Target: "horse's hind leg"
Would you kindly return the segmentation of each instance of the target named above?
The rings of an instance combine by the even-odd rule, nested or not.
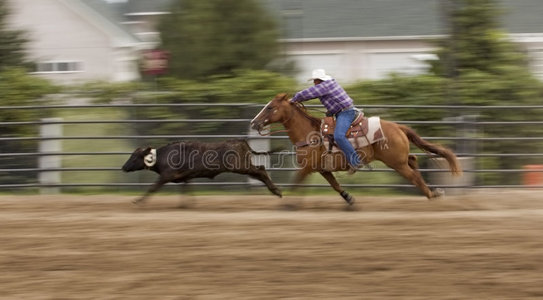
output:
[[[409,155],[408,158],[408,163],[409,167],[413,170],[414,174],[414,176],[417,180],[419,179],[421,180],[423,185],[427,185],[426,184],[422,178],[422,176],[418,168],[418,164],[416,156],[413,155]],[[415,182],[414,184],[416,185]]]
[[[309,169],[307,169],[303,168],[305,169],[300,169],[295,175],[295,177],[293,181],[293,185],[292,190],[294,191],[299,189],[300,187],[300,185],[307,177],[312,171]]]
[[[404,164],[399,167],[393,167],[396,171],[413,184],[419,188],[428,199],[429,199],[442,195],[438,192],[432,192],[423,179],[420,173],[417,168],[413,168],[413,166],[416,166],[416,162],[414,163],[410,158],[409,164]]]
[[[414,170],[418,172],[418,165],[416,156],[412,155],[408,155],[408,165]]]
[[[414,170],[417,175],[422,181],[425,186],[426,184],[422,178],[422,176],[419,170],[418,169],[418,165],[416,156],[412,155],[409,155],[408,158],[408,163],[410,167]],[[430,189],[432,194],[431,198],[442,196],[444,193],[442,189]]]
[[[353,205],[355,200],[354,199],[351,195],[341,188],[340,184],[337,181],[335,177],[331,172],[325,171],[321,171],[320,174],[327,180],[334,190],[338,192],[343,198],[347,203],[347,204],[351,206]]]

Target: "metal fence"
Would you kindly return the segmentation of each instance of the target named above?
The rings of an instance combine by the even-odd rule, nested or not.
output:
[[[249,121],[263,105],[240,103],[221,104],[215,103],[180,104],[123,104],[77,105],[9,106],[0,107],[4,111],[39,111],[48,118],[0,122],[0,128],[28,128],[29,135],[5,135],[3,129],[0,139],[0,161],[6,162],[0,168],[0,188],[13,190],[26,189],[47,189],[51,192],[72,188],[115,188],[119,189],[146,186],[152,182],[151,177],[139,176],[123,182],[120,167],[133,150],[129,145],[137,145],[139,141],[151,142],[194,139],[208,141],[235,138],[246,138],[252,141],[268,141],[289,144],[286,135],[261,137],[249,131]],[[543,116],[543,106],[487,106],[365,105],[366,115],[385,115],[394,110],[418,110],[422,115],[431,110],[449,111],[449,118],[430,120],[391,120],[405,125],[422,128],[447,127],[445,136],[422,136],[427,140],[443,143],[455,149],[457,157],[471,161],[464,166],[464,173],[468,174],[469,180],[454,182],[434,180],[432,174],[444,173],[444,169],[436,168],[431,163],[421,167],[421,171],[433,187],[460,188],[543,188],[543,123],[541,119],[523,120],[522,115],[528,111],[537,111],[539,116]],[[218,115],[210,114],[204,118],[197,117],[154,119],[105,119],[100,111],[116,110],[125,111],[152,109],[172,109],[205,108],[234,109],[240,112],[237,117],[222,118]],[[373,174],[386,174],[394,171],[378,164],[375,168],[360,170],[363,177],[358,183],[349,178],[343,186],[354,188],[410,188],[413,187],[394,174],[387,174],[385,183],[371,182]],[[154,126],[184,124],[188,129],[213,123],[215,127],[227,126],[222,124],[236,124],[232,128],[238,132],[226,132],[204,133],[188,130],[180,134],[134,134],[133,126]],[[279,186],[290,186],[291,173],[297,169],[294,164],[275,165],[268,161],[268,169]],[[256,184],[243,178],[234,177],[227,180],[199,181],[190,184],[197,186],[210,187],[216,186],[245,188]],[[74,165],[65,162],[76,156],[81,161],[103,157],[97,161],[115,161],[117,165]],[[115,173],[120,180],[113,180],[109,177],[99,175],[77,182],[70,178],[69,172],[80,172],[94,174]],[[490,120],[484,117],[490,112],[499,113],[500,111],[517,112],[518,118],[514,120],[497,118]],[[122,149],[114,150],[104,147],[87,151],[95,142],[108,140],[117,142]],[[96,135],[96,126],[117,126],[117,131]],[[292,148],[272,154],[272,162],[274,156],[292,157],[295,153]],[[516,161],[506,167],[484,162],[489,158],[498,161]],[[509,147],[507,151],[488,152],[499,142]],[[63,146],[69,141],[80,144],[76,151],[69,151]],[[58,118],[64,112],[92,118]],[[495,130],[501,128],[510,133],[504,136],[486,134]],[[304,185],[310,187],[328,187],[325,182],[311,182]],[[66,134],[66,129],[72,126],[82,128],[74,134]],[[490,180],[489,184],[482,174],[487,174],[491,178],[502,176],[502,180]],[[18,143],[31,145],[20,150],[13,150]],[[510,178],[510,182],[503,182],[504,174]],[[22,178],[20,182],[13,182],[10,178]],[[416,156],[428,156],[424,153],[415,152]],[[311,110],[321,106],[308,105]]]

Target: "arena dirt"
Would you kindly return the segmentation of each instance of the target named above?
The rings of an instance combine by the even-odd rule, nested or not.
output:
[[[543,194],[541,190],[491,191],[486,190],[430,201],[418,196],[374,197],[357,195],[358,211],[345,211],[340,196],[287,197],[281,200],[271,196],[155,196],[142,206],[131,205],[132,196],[92,195],[0,196],[0,299],[393,299],[543,299]],[[298,210],[288,211],[280,209],[287,202],[298,204]]]

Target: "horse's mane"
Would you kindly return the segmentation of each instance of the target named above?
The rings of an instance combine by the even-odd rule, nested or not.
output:
[[[303,104],[301,103],[294,103],[293,105],[298,112],[300,112],[300,114],[310,121],[313,127],[320,128],[321,124],[321,119],[316,117],[311,116],[307,111],[307,110]]]

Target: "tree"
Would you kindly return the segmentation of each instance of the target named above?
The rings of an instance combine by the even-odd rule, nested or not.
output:
[[[516,45],[509,41],[500,27],[499,17],[503,15],[496,0],[442,0],[442,6],[448,28],[448,37],[438,41],[440,59],[436,65],[434,71],[437,75],[451,77],[459,76],[474,70],[485,73],[499,75],[509,70],[504,70],[504,66],[517,66],[527,70],[527,62],[526,58]]]
[[[169,64],[170,74],[176,77],[186,79],[204,79],[211,75],[226,74],[231,74],[237,69],[265,69],[267,65],[279,56],[278,33],[274,19],[264,10],[256,0],[215,0],[211,1],[191,0],[175,0],[171,8],[171,13],[163,18],[159,25],[162,41],[162,47],[170,53],[170,60]]]
[[[490,105],[540,105],[543,88],[540,81],[535,78],[529,69],[527,56],[507,36],[500,28],[499,18],[501,14],[497,0],[440,0],[448,18],[448,36],[437,42],[439,60],[432,62],[432,74],[414,77],[395,76],[379,81],[362,83],[349,89],[349,93],[363,103],[459,105],[485,106]],[[515,140],[504,139],[484,143],[477,151],[491,155],[477,158],[478,166],[485,169],[520,169],[525,164],[533,163],[529,157],[515,157],[512,153],[518,153],[520,146],[524,152],[541,153],[543,146],[541,142],[533,142],[522,144]],[[391,117],[403,120],[412,120],[439,119],[445,117],[454,117],[460,114],[477,115],[477,121],[542,121],[541,111],[528,109],[521,111],[513,109],[480,110],[473,109],[461,111],[457,110],[426,111],[424,117],[419,110],[411,110],[407,112],[403,110],[387,111]],[[495,138],[526,136],[542,136],[542,126],[521,125],[512,126],[490,125],[478,128],[478,137]],[[460,129],[449,126],[415,126],[421,134],[445,136]],[[478,174],[479,179],[489,184],[512,183],[512,176],[494,173]],[[510,154],[510,156],[493,156],[496,154]]]
[[[437,53],[440,59],[434,62],[432,70],[438,76],[448,78],[452,80],[449,92],[449,102],[453,104],[498,104],[521,103],[529,104],[538,102],[540,85],[529,69],[527,57],[519,47],[507,38],[506,34],[500,28],[499,18],[502,14],[497,0],[443,0],[444,13],[448,18],[449,36],[437,42],[439,49]]]
[[[0,106],[16,106],[35,105],[38,99],[42,98],[46,94],[57,92],[59,90],[43,79],[28,75],[23,68],[10,68],[0,71]],[[0,122],[15,122],[36,121],[44,117],[48,117],[49,110],[31,109],[2,109],[0,112]],[[36,152],[39,144],[34,140],[23,141],[16,140],[12,141],[0,141],[0,153]],[[0,131],[1,137],[15,137],[36,136],[38,133],[38,127],[34,125],[2,125]],[[0,157],[0,164],[4,169],[32,168],[36,167],[37,162],[35,157],[18,157]],[[0,176],[0,183],[22,183],[35,181],[37,174],[33,172],[12,173],[8,172],[3,172]]]
[[[12,30],[7,28],[7,19],[9,12],[6,0],[0,0],[0,70],[9,67],[22,67],[28,65],[25,56],[25,45],[27,42],[24,32],[19,30]]]
[[[440,48],[438,54],[441,58],[435,66],[436,75],[450,78],[447,98],[450,103],[474,105],[528,105],[541,103],[541,83],[534,77],[529,68],[527,56],[518,46],[508,39],[505,33],[501,31],[498,17],[502,15],[497,0],[446,0],[449,5],[450,24],[449,37],[439,42]],[[486,111],[478,112],[480,121],[541,121],[540,110],[498,110]],[[517,137],[521,131],[524,136],[539,135],[543,132],[533,126],[490,126],[484,128],[484,137]],[[477,161],[486,168],[497,168],[506,169],[521,168],[523,164],[530,163],[530,160],[498,157],[486,157]],[[518,153],[519,141],[505,140],[486,144],[484,151],[490,153]],[[511,183],[511,176],[495,176],[487,174],[487,178],[496,183]],[[522,149],[536,152],[541,152],[541,144],[533,143],[529,145],[522,145]]]
[[[0,106],[17,106],[32,105],[46,94],[55,92],[58,90],[44,79],[37,78],[26,73],[28,62],[25,56],[25,45],[27,41],[24,31],[12,30],[8,28],[7,19],[9,13],[6,0],[0,0]],[[35,121],[44,116],[44,110],[4,109],[0,111],[0,122],[12,122]],[[0,142],[0,152],[4,153],[17,152],[35,152],[37,148],[37,141],[4,141]],[[10,125],[1,125],[0,134],[4,137],[12,137],[35,136],[37,132],[37,127],[28,125]],[[0,165],[7,169],[32,168],[36,167],[36,157],[0,157]],[[0,177],[0,183],[23,183],[35,180],[36,174],[28,172],[16,173],[3,173]]]

